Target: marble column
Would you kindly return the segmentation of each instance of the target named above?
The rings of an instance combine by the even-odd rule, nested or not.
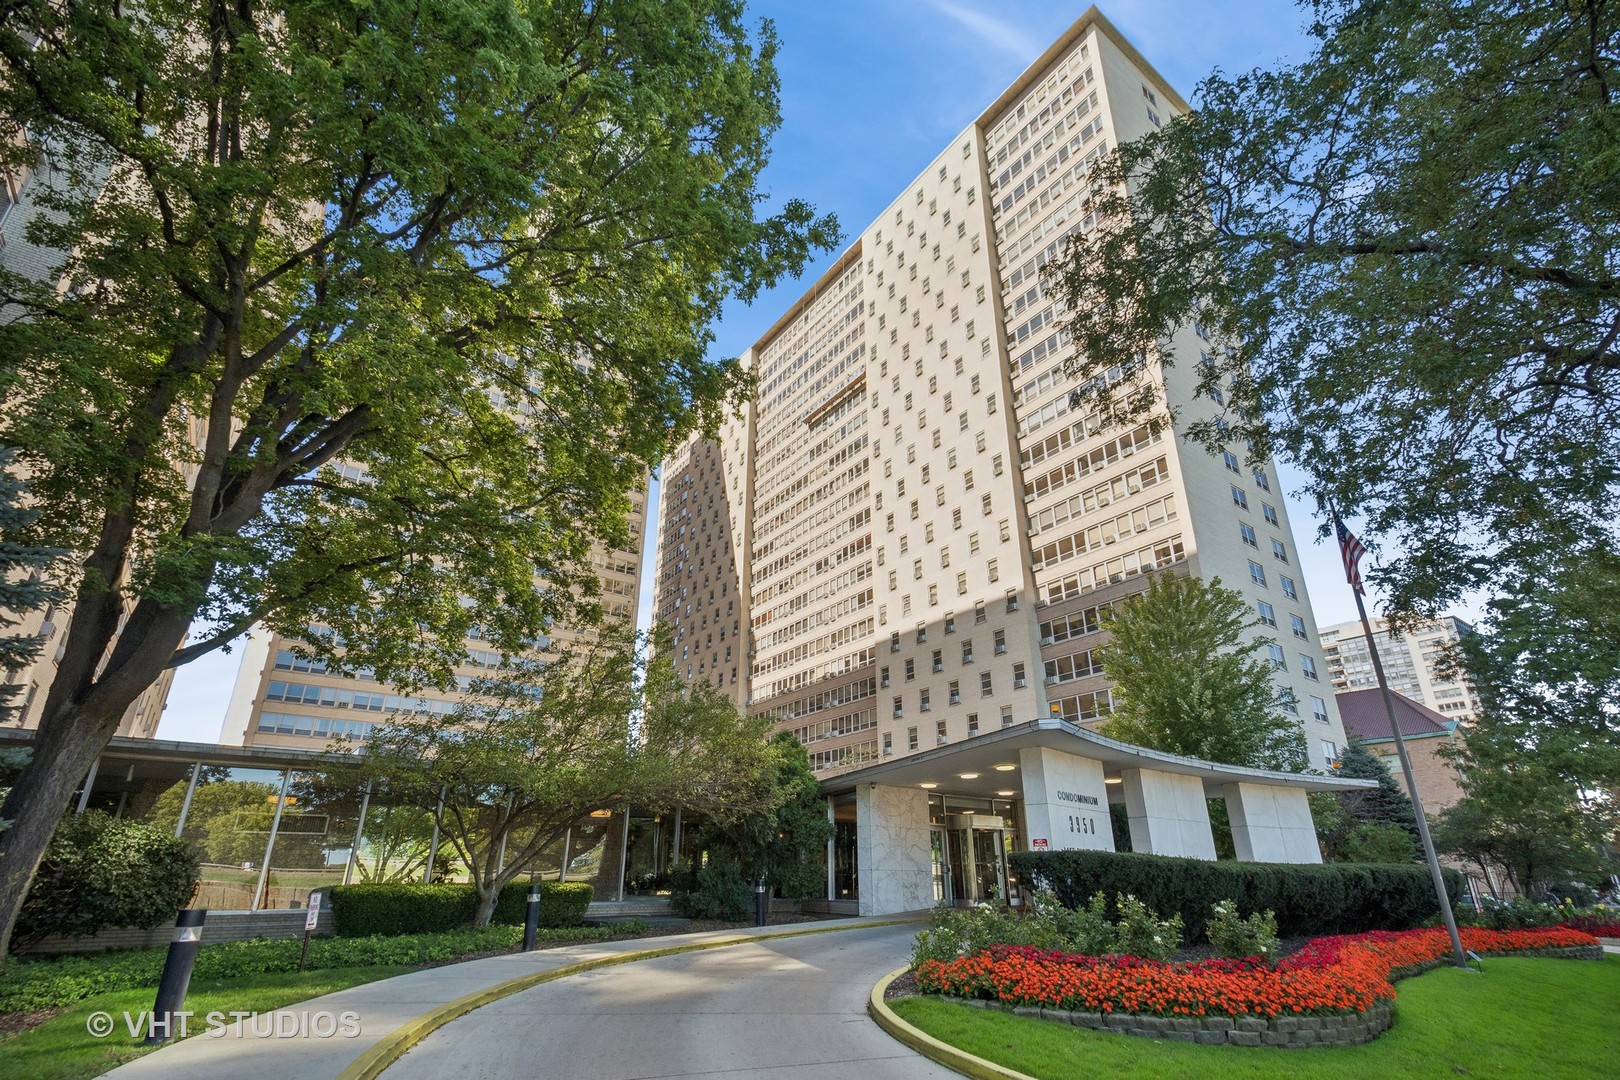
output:
[[[931,908],[934,904],[928,794],[925,789],[869,784],[856,788],[858,908],[861,915],[880,915]]]
[[[1028,836],[1031,850],[1069,850],[1073,849],[1114,850],[1112,827],[1103,768],[1100,762],[1044,747],[1021,749],[1019,759]]]
[[[1306,792],[1302,789],[1250,783],[1225,784],[1223,791],[1227,805],[1237,859],[1245,861],[1291,863],[1321,863],[1322,859]]]
[[[1122,783],[1133,851],[1214,860],[1216,854],[1202,778],[1148,769],[1130,769],[1122,771]]]

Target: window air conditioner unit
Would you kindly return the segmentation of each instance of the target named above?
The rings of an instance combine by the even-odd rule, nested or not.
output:
[[[1054,636],[1045,636],[1040,639],[1040,645],[1047,646],[1054,644]]]

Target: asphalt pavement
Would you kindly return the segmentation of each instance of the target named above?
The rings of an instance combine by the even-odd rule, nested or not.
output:
[[[604,968],[541,984],[474,1011],[431,1034],[383,1073],[383,1080],[513,1080],[563,1078],[583,1080],[649,1080],[679,1077],[758,1077],[764,1080],[905,1080],[956,1076],[892,1040],[867,1017],[865,1003],[875,981],[906,962],[917,926],[878,927],[763,941]]]

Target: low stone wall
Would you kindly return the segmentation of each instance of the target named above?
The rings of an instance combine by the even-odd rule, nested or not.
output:
[[[1373,1041],[1392,1025],[1392,1008],[1389,1002],[1380,1002],[1363,1012],[1321,1015],[1167,1017],[1142,1014],[1093,1012],[1013,1005],[1000,1002],[933,995],[936,1000],[1007,1012],[1019,1016],[1049,1020],[1095,1030],[1188,1043],[1289,1047],[1345,1047]],[[1544,958],[1604,960],[1603,946],[1595,945],[1486,954],[1482,962],[1507,956]],[[1393,972],[1391,982],[1446,965],[1443,961]]]
[[[1274,1018],[1248,1016],[1162,1017],[1150,1015],[1088,1012],[1005,1005],[1000,1002],[939,998],[979,1007],[1004,1011],[1014,1015],[1051,1020],[1095,1030],[1188,1043],[1294,1047],[1323,1046],[1348,1046],[1368,1042],[1390,1027],[1392,1016],[1388,1003],[1380,1003],[1368,1011],[1326,1016],[1281,1016]]]

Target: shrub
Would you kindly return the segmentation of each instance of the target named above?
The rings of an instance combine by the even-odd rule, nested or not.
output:
[[[1040,890],[1034,894],[1033,908],[1038,920],[1053,927],[1055,942],[1050,946],[1072,953],[1087,955],[1103,955],[1117,951],[1118,933],[1113,923],[1107,918],[1107,898],[1100,892],[1094,894],[1087,905],[1071,908],[1065,907],[1050,890]]]
[[[1306,865],[1210,861],[1149,854],[1088,851],[1020,852],[1009,856],[1010,868],[1036,889],[1050,888],[1064,905],[1074,907],[1096,892],[1133,895],[1165,916],[1181,915],[1188,940],[1202,938],[1208,921],[1210,896],[1231,898],[1243,911],[1273,910],[1280,935],[1306,936],[1416,927],[1440,914],[1427,868],[1419,865],[1320,864]],[[1454,904],[1462,889],[1461,876],[1448,869],[1445,876]]]
[[[65,818],[58,827],[19,914],[13,940],[14,948],[21,952],[51,933],[77,937],[92,935],[107,927],[149,928],[172,920],[196,891],[200,870],[197,856],[189,844],[164,828],[92,811]]]
[[[1508,901],[1486,900],[1483,907],[1476,912],[1465,908],[1459,915],[1463,922],[1493,930],[1510,930],[1549,927],[1561,924],[1573,911],[1572,907],[1548,904],[1520,896]]]
[[[1235,959],[1258,958],[1269,961],[1275,958],[1278,941],[1275,914],[1271,911],[1252,914],[1246,919],[1239,916],[1237,906],[1232,900],[1222,900],[1214,905],[1206,930],[1206,935],[1218,956]]]
[[[1180,914],[1162,921],[1155,912],[1133,895],[1125,895],[1118,899],[1119,920],[1116,929],[1116,953],[1151,960],[1166,961],[1179,950],[1184,923]]]
[[[715,849],[698,869],[677,873],[671,897],[671,912],[684,917],[698,919],[714,919],[737,922],[751,920],[754,914],[754,885],[745,878],[739,861],[732,852]]]
[[[469,883],[364,883],[333,887],[330,892],[338,934],[348,937],[380,935],[440,933],[470,926],[478,906],[477,890]],[[582,882],[541,882],[540,927],[553,928],[581,925],[593,892],[590,884]],[[500,892],[491,925],[521,926],[525,918],[529,882],[511,882]]]

